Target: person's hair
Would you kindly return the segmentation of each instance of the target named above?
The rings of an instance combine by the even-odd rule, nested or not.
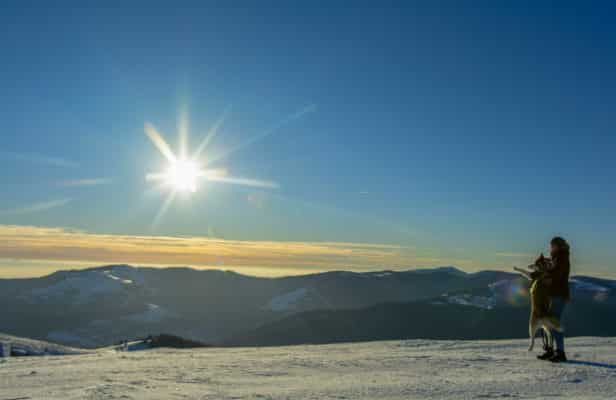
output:
[[[568,252],[570,248],[570,247],[567,241],[563,238],[559,236],[555,236],[557,237],[552,238],[550,242],[551,245],[556,247],[560,251],[564,251]]]
[[[555,249],[551,251],[550,255],[553,263],[560,266],[570,268],[570,247],[568,243],[564,238],[558,236],[553,238],[550,242],[551,245],[555,247]]]

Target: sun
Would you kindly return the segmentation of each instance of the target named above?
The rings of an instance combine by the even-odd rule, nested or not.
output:
[[[182,111],[179,123],[179,148],[176,153],[154,126],[147,121],[144,126],[144,132],[167,161],[166,168],[159,172],[150,172],[146,174],[146,181],[153,182],[162,188],[166,188],[169,192],[154,219],[152,226],[156,226],[178,194],[188,196],[198,191],[201,183],[215,182],[267,189],[276,189],[280,186],[275,182],[265,181],[229,175],[226,168],[220,166],[212,168],[213,159],[221,159],[221,155],[215,156],[202,157],[207,148],[208,143],[213,139],[227,115],[226,110],[208,132],[201,142],[193,151],[189,152],[188,147],[188,128],[187,114]],[[230,151],[222,154],[230,154]]]
[[[163,180],[166,185],[179,192],[186,193],[193,193],[197,191],[198,183],[199,178],[202,176],[202,172],[197,162],[190,160],[179,159],[170,163],[169,167],[164,174]]]

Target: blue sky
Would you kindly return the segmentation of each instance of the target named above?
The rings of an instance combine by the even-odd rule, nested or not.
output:
[[[614,274],[611,239],[616,232],[615,187],[616,168],[613,106],[616,102],[614,9],[603,3],[560,3],[522,2],[500,7],[491,2],[386,2],[379,7],[367,2],[334,2],[328,7],[289,2],[236,3],[232,8],[206,2],[168,4],[149,1],[110,4],[97,8],[62,1],[49,9],[20,2],[3,3],[0,15],[0,43],[3,61],[0,67],[0,116],[2,123],[0,162],[0,225],[75,229],[89,234],[216,237],[234,241],[375,243],[400,246],[406,254],[374,268],[453,264],[469,269],[505,268],[528,261],[546,246],[551,236],[560,233],[572,241],[576,273]],[[151,225],[167,194],[143,179],[147,172],[164,168],[165,160],[143,133],[144,122],[151,121],[175,147],[178,115],[183,108],[189,115],[190,142],[194,147],[226,109],[230,113],[206,152],[206,159],[238,149],[214,164],[234,175],[278,182],[279,189],[263,189],[206,182],[197,193],[177,199],[156,226]],[[62,259],[30,247],[13,255],[7,248],[2,266],[26,259]],[[349,258],[348,268],[369,268],[370,264]],[[303,267],[326,268],[309,261]]]

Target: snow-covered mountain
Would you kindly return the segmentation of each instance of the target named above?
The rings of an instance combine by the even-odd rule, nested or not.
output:
[[[404,302],[430,298],[449,290],[459,290],[486,284],[489,280],[473,278],[451,267],[428,270],[402,272],[386,271],[363,273],[340,271],[272,279],[252,277],[226,271],[212,270],[202,271],[185,268],[138,268],[125,265],[112,265],[77,271],[61,271],[42,278],[0,280],[0,299],[6,307],[3,311],[4,329],[11,333],[72,345],[91,347],[106,345],[129,338],[140,337],[153,333],[166,332],[207,342],[214,342],[291,314],[318,309],[347,309],[364,307],[383,302],[398,301]]]
[[[99,296],[116,295],[123,291],[134,290],[143,284],[143,278],[139,270],[128,266],[109,266],[111,267],[100,269],[94,269],[77,272],[59,272],[57,281],[47,286],[37,287],[21,295],[24,300],[37,303],[50,302],[56,301],[63,302],[69,300],[76,304],[82,304],[93,301]]]
[[[319,343],[418,338],[451,339],[495,339],[527,337],[529,312],[528,281],[518,277],[494,275],[495,280],[489,284],[469,285],[469,289],[454,289],[429,299],[421,299],[410,302],[387,302],[354,309],[323,309],[298,312],[226,339],[224,343],[230,346],[262,346]],[[563,323],[568,336],[616,336],[616,295],[612,281],[585,277],[574,277],[571,281],[572,298],[565,313]],[[477,274],[468,274],[467,278],[472,282],[472,276],[489,277],[492,273],[482,272]]]
[[[466,273],[453,267],[400,271],[385,270],[363,273],[339,271],[271,279],[247,276],[227,271],[180,268],[139,268],[126,265],[112,265],[77,271],[61,271],[42,278],[0,280],[1,329],[9,333],[76,346],[97,347],[158,333],[168,333],[208,343],[221,343],[265,327],[280,326],[307,312],[344,312],[348,321],[354,319],[348,315],[361,315],[361,311],[376,306],[391,310],[399,310],[391,304],[413,303],[412,307],[443,307],[442,315],[449,313],[449,307],[465,307],[482,311],[501,309],[510,310],[526,306],[528,284],[517,275],[498,271]],[[611,281],[587,277],[574,277],[572,281],[575,303],[616,308],[615,295],[616,285]],[[378,322],[385,329],[397,322],[388,320]],[[359,336],[367,340],[381,337],[367,333]],[[601,335],[604,330],[586,332]],[[322,343],[324,338],[313,338]],[[349,338],[347,333],[339,338]]]

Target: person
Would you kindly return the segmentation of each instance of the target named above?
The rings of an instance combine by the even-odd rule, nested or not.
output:
[[[550,243],[550,249],[551,263],[546,280],[549,287],[550,303],[550,310],[553,316],[562,322],[563,313],[570,296],[569,289],[570,261],[570,247],[566,240],[557,236],[552,239]],[[548,360],[554,362],[563,362],[567,361],[565,350],[564,336],[564,332],[552,328],[550,331],[555,346],[555,350],[550,343],[547,345],[544,354],[538,356],[539,359]]]

